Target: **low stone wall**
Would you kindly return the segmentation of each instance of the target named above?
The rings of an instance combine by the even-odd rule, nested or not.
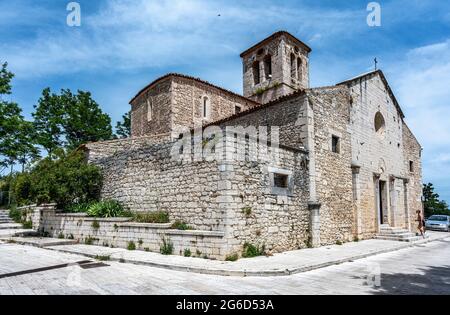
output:
[[[193,256],[198,257],[222,260],[227,255],[222,250],[224,233],[215,231],[203,231],[195,230],[183,231],[171,229],[171,223],[163,224],[136,223],[127,218],[94,218],[88,217],[84,214],[68,214],[58,213],[54,205],[38,207],[34,205],[26,208],[33,211],[28,213],[33,222],[33,228],[51,237],[73,239],[85,244],[110,247],[127,248],[133,242],[137,250],[144,250],[159,253],[164,240],[173,244],[173,255],[184,255],[184,250],[189,250]]]

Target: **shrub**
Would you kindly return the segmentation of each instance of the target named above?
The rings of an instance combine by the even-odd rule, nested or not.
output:
[[[186,248],[184,251],[184,256],[187,257],[191,257],[192,255],[192,254],[191,250]]]
[[[343,242],[341,240],[337,240],[336,243],[336,245],[343,245]]]
[[[64,212],[69,213],[86,213],[89,209],[89,207],[94,203],[92,202],[88,203],[78,203],[72,204],[66,207],[64,211]]]
[[[98,221],[94,220],[92,223],[92,224],[93,229],[97,229],[96,230],[100,228],[100,225]]]
[[[131,242],[128,242],[127,249],[131,251],[132,251],[136,250],[136,246],[134,242],[133,241],[129,241]]]
[[[9,212],[9,216],[14,222],[18,223],[22,223],[24,221],[23,218],[23,213],[15,207],[12,207]]]
[[[11,188],[19,204],[28,204],[57,203],[58,207],[65,209],[69,205],[75,203],[85,203],[98,200],[100,193],[102,182],[102,178],[100,168],[94,165],[87,163],[83,153],[76,151],[66,155],[61,155],[58,159],[54,160],[47,158],[42,160],[28,172],[16,176],[11,184]]]
[[[106,200],[102,201],[91,204],[87,211],[87,215],[91,217],[108,218],[118,217],[122,215],[124,213],[124,209],[122,205],[117,201],[111,200]]]
[[[175,221],[172,225],[172,229],[183,230],[191,230],[193,229],[184,222],[179,220]]]
[[[163,211],[158,211],[156,212],[146,212],[140,213],[142,212],[136,213],[131,213],[131,215],[126,215],[133,218],[133,221],[141,223],[168,223],[170,222],[168,213]]]
[[[233,262],[238,260],[239,259],[239,255],[236,253],[226,256],[226,259],[224,260],[229,261]]]
[[[99,255],[95,257],[96,260],[103,261],[108,261],[110,260],[110,256],[105,255],[103,256],[104,255],[100,256]]]
[[[63,233],[61,231],[58,235],[58,239],[64,239],[65,237]]]
[[[22,224],[24,229],[32,229],[33,226],[32,221],[24,221]]]
[[[250,207],[244,207],[243,209],[242,207],[242,212],[246,217],[250,217],[252,213],[252,208]]]
[[[160,253],[164,255],[172,255],[173,253],[173,243],[165,238],[163,238],[162,241],[163,242],[160,248]]]
[[[255,245],[249,243],[245,243],[243,252],[242,257],[247,258],[255,257],[265,255],[265,247],[264,245],[260,247],[259,245],[255,246]]]
[[[90,237],[85,238],[85,245],[93,245],[94,240],[93,238],[89,236]]]

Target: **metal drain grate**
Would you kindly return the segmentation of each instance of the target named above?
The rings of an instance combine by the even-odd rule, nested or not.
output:
[[[110,266],[104,263],[90,263],[88,264],[84,264],[79,266],[83,269],[91,269],[104,267],[108,267]]]
[[[45,267],[34,269],[16,272],[0,275],[0,279],[12,277],[19,276],[27,274],[42,272],[51,270],[60,269],[76,265],[79,265],[80,267],[93,262],[90,260],[83,260],[85,261],[81,261],[73,263],[68,263],[64,264]]]

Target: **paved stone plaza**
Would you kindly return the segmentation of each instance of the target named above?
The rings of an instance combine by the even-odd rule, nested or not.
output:
[[[0,294],[176,294],[315,294],[450,294],[450,237],[425,244],[417,244],[408,248],[347,263],[289,276],[267,277],[226,277],[183,272],[109,261],[105,262],[108,266],[89,269],[84,269],[77,265],[56,269],[1,278],[6,274],[86,260],[85,256],[62,253],[40,248],[4,243],[0,244]]]

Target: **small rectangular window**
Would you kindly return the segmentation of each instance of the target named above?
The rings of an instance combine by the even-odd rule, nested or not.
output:
[[[336,153],[340,153],[340,138],[336,136],[333,135],[332,138],[332,152]]]
[[[240,106],[235,106],[235,114],[237,114],[241,113],[242,110]]]
[[[148,99],[147,100],[147,121],[149,121],[149,122],[153,120],[153,107],[152,100]]]
[[[414,165],[413,161],[410,161],[409,164],[409,171],[412,172],[414,171]]]
[[[289,184],[288,180],[289,178],[289,176],[284,174],[274,173],[274,186],[278,188],[288,188]]]

